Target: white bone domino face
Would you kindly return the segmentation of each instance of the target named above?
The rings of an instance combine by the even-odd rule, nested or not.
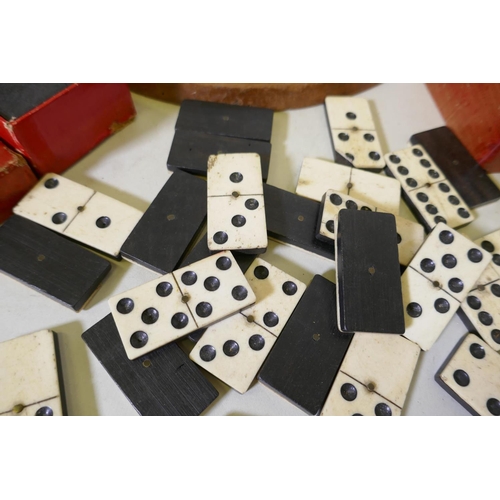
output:
[[[401,185],[397,180],[381,174],[377,174],[345,166],[329,161],[310,158],[305,158],[303,161],[296,190],[296,194],[321,202],[326,190],[330,189],[350,196],[356,199],[364,200],[367,204],[378,207],[378,210],[398,215],[399,211],[401,191]]]
[[[108,303],[127,355],[130,359],[134,359],[177,339],[197,329],[196,325],[187,306],[182,299],[182,295],[172,274],[168,274],[110,298]]]
[[[240,393],[246,392],[255,378],[277,338],[253,322],[248,322],[246,317],[241,314],[236,314],[209,327],[205,332],[190,354],[190,358],[200,366]]]
[[[399,263],[407,267],[415,255],[424,242],[425,238],[425,234],[424,227],[420,224],[408,220],[402,217],[396,216],[396,226],[398,237],[398,241]]]
[[[226,251],[218,253],[173,272],[176,281],[183,295],[189,297],[187,305],[199,329],[204,327],[239,311],[255,302],[256,297],[249,284],[230,252]]]
[[[254,153],[237,153],[229,154],[211,155],[208,160],[207,175],[207,193],[209,197],[214,196],[231,196],[235,191],[240,195],[263,195],[261,163],[259,154]]]
[[[423,147],[419,146],[413,146],[394,152],[385,155],[387,165],[392,174],[399,180],[405,191],[409,191],[415,189],[423,187],[430,184],[445,180],[445,176],[442,172],[436,165]]]
[[[367,100],[359,97],[343,97],[329,96],[325,98],[325,102],[330,128],[335,129],[351,129],[354,127],[361,130],[375,130],[375,126],[369,104]]]
[[[375,392],[371,392],[363,385],[339,370],[321,413],[321,416],[400,416],[401,409]]]
[[[491,270],[495,272],[500,279],[500,229],[480,238],[474,241],[476,244],[480,245],[483,249],[492,254],[492,262],[490,265]]]
[[[461,305],[461,309],[467,316],[480,336],[493,350],[500,351],[500,279],[498,280],[476,288],[469,293],[466,299]]]
[[[83,209],[64,232],[65,235],[110,255],[118,256],[123,244],[143,215],[140,211],[121,202],[98,192],[96,192]]]
[[[474,334],[468,334],[461,345],[438,376],[457,396],[479,414],[485,416],[500,416],[500,354],[494,351]]]
[[[207,232],[208,248],[213,251],[230,250],[267,249],[268,241],[264,198],[261,194],[251,196],[240,196],[236,198],[225,196],[208,197],[207,224]]]
[[[306,289],[306,285],[288,274],[257,257],[244,275],[256,296],[255,304],[241,311],[247,317],[251,316],[256,323],[276,336],[280,334],[301,298]]]
[[[95,192],[94,190],[58,175],[49,173],[44,176],[38,183],[13,209],[14,213],[62,234],[80,212],[79,210],[91,199]]]
[[[443,223],[439,223],[428,237],[410,264],[411,267],[431,281],[439,283],[439,286],[457,300],[462,302],[491,261],[492,256],[467,238]]]
[[[386,165],[382,154],[382,150],[377,133],[373,130],[361,130],[337,129],[332,131],[335,150],[343,156],[357,168],[366,168],[381,169]]]
[[[55,349],[54,334],[47,329],[0,343],[0,415],[11,415],[28,416],[32,415],[53,416],[59,416],[63,415]]]
[[[460,303],[444,291],[434,286],[432,282],[410,267],[408,267],[402,275],[402,289],[405,324],[405,330],[404,337],[416,343],[422,350],[426,351],[430,349],[441,334],[459,307]]]

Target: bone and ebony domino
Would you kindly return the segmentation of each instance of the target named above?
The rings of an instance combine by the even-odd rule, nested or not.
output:
[[[0,344],[0,406],[0,416],[12,415],[23,416],[61,416],[66,414],[64,398],[64,392],[60,367],[59,354],[56,334],[48,329],[5,341]]]
[[[405,331],[399,260],[398,254],[396,225],[394,215],[369,211],[344,209],[339,212],[335,226],[336,239],[337,277],[337,299],[339,330],[343,332],[358,332],[396,334],[401,334]]]

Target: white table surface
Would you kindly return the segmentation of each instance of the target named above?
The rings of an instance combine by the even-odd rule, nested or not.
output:
[[[0,275],[0,342],[46,328],[57,331],[60,345],[66,397],[69,415],[137,415],[128,401],[82,340],[81,334],[110,312],[107,303],[107,298],[155,278],[156,273],[125,261],[113,262],[113,269],[86,309],[76,313],[4,275]],[[171,174],[166,165],[179,107],[133,94],[138,116],[133,123],[103,143],[62,175],[144,211]],[[320,106],[274,113],[272,151],[268,183],[294,192],[303,157],[314,157],[332,160],[333,156],[324,107]],[[384,153],[405,147],[412,134],[437,127],[445,124],[424,84],[383,84],[358,95],[371,100],[377,113],[376,122]],[[467,330],[456,314],[435,345],[427,352],[421,353],[403,412],[404,415],[466,415],[470,414],[436,384],[434,375],[448,354]],[[302,411],[259,383],[255,383],[246,394],[241,395],[213,377],[207,374],[221,395],[203,414],[210,415],[305,415]],[[271,241],[263,258],[308,284],[316,273],[335,281],[335,262]],[[474,239],[500,228],[500,200],[475,210],[476,220],[459,231]],[[402,201],[400,215],[415,220]],[[500,187],[500,173],[490,176]],[[184,340],[182,347],[189,350],[191,343]]]

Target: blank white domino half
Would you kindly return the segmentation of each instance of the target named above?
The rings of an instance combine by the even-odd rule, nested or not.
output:
[[[340,371],[361,383],[371,391],[377,393],[397,406],[402,410],[420,353],[419,346],[399,335],[373,334],[359,334],[355,334],[340,368]]]
[[[436,375],[436,381],[455,399],[472,413],[476,415],[489,416],[500,416],[500,354],[493,350],[474,334],[467,334],[458,347]]]
[[[325,98],[325,105],[335,151],[351,162],[356,168],[365,168],[380,169],[385,166],[382,151],[368,101],[362,98],[350,97],[338,97],[330,96]]]
[[[330,189],[364,201],[369,205],[378,207],[378,210],[398,215],[399,211],[401,191],[401,184],[395,179],[382,174],[377,174],[345,166],[329,161],[311,158],[305,158],[303,161],[296,189],[296,194],[321,202],[325,191]]]
[[[143,215],[140,211],[114,199],[56,174],[47,174],[39,182],[18,204],[14,209],[14,213],[55,231],[86,245],[114,257],[119,257],[121,247]]]
[[[404,266],[408,266],[415,255],[424,242],[425,238],[425,231],[422,225],[399,216],[395,216],[398,241],[399,263]]]
[[[58,372],[54,333],[47,329],[0,343],[0,416],[63,416],[63,409]]]

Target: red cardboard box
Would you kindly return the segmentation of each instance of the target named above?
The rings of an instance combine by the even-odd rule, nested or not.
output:
[[[31,164],[36,173],[41,176],[49,172],[60,173],[73,164],[103,140],[126,125],[136,114],[130,92],[126,84],[0,84],[0,137],[11,147],[22,154]]]
[[[14,152],[0,141],[0,224],[12,214],[11,210],[24,195],[35,185],[38,180],[22,156]]]

